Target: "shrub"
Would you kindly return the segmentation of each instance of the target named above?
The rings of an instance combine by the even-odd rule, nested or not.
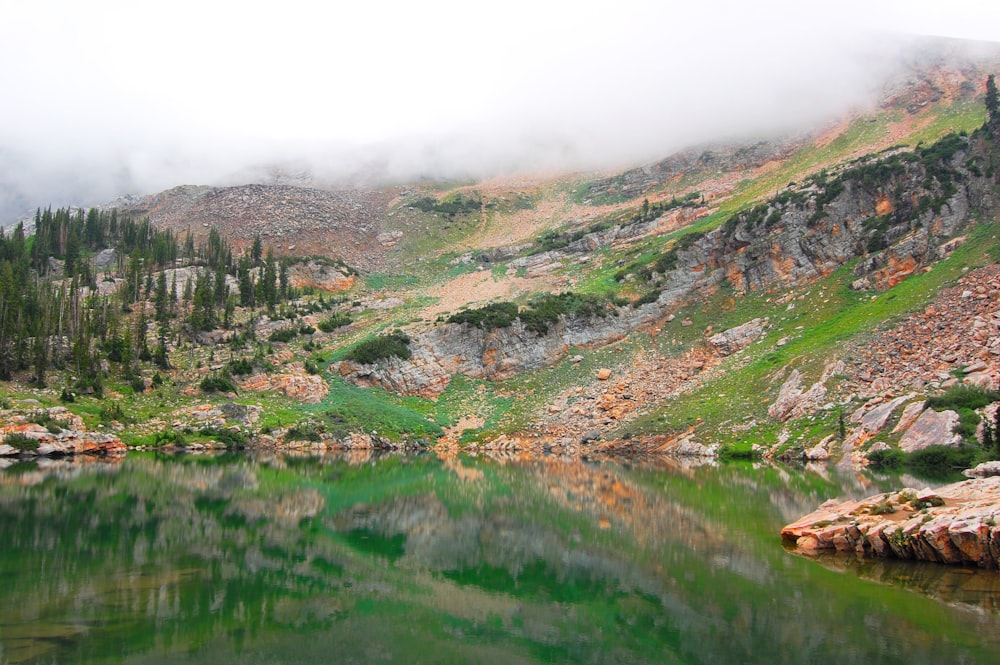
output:
[[[311,335],[315,333],[317,329],[309,325],[305,324],[300,327],[298,331],[300,335]]]
[[[540,335],[547,334],[549,326],[557,321],[560,316],[597,317],[605,317],[608,313],[607,300],[595,295],[567,292],[560,294],[543,294],[532,299],[528,308],[520,313],[519,317],[527,329]]]
[[[128,419],[124,411],[119,403],[115,402],[108,406],[102,405],[99,415],[101,422],[109,422],[113,421],[126,422]]]
[[[132,389],[134,393],[140,394],[145,392],[145,382],[141,376],[136,375],[129,378],[129,384]]]
[[[458,312],[452,315],[447,319],[447,323],[468,324],[487,331],[498,328],[510,327],[518,316],[518,306],[510,302],[501,302],[499,303],[492,303],[479,308]]]
[[[412,355],[408,345],[411,340],[409,336],[399,330],[385,335],[379,335],[359,343],[348,352],[345,357],[360,364],[371,364],[383,359],[398,357],[402,359],[409,359]]]
[[[230,448],[240,448],[245,447],[247,443],[246,438],[242,433],[231,429],[212,427],[204,427],[199,430],[199,434],[212,438]]]
[[[989,390],[970,384],[959,384],[949,387],[943,394],[927,399],[927,406],[938,411],[950,409],[956,410],[965,409],[973,410],[984,407],[993,402],[1000,401],[1000,392]]]
[[[659,299],[661,292],[656,289],[652,289],[640,297],[632,303],[633,307],[637,308],[643,305],[653,303]]]
[[[230,374],[236,376],[248,375],[252,373],[254,369],[254,364],[252,360],[245,358],[231,360],[226,366],[226,371]]]
[[[4,443],[20,451],[28,451],[37,450],[39,443],[36,439],[19,432],[14,432],[6,435],[3,440]]]
[[[268,340],[272,342],[279,342],[286,343],[295,338],[298,332],[295,328],[283,328],[274,331],[268,336]]]
[[[969,468],[977,452],[972,447],[930,446],[924,449],[915,451],[907,456],[905,464],[908,469],[917,474],[929,478],[946,478],[954,474],[957,470]]]
[[[200,389],[205,393],[214,392],[237,392],[237,387],[230,376],[223,374],[218,375],[207,376],[200,382]]]
[[[876,469],[897,469],[903,466],[905,454],[897,448],[886,449],[870,451],[867,456],[871,466]]]
[[[945,505],[945,501],[939,496],[933,495],[921,500],[915,498],[910,502],[915,509],[920,510],[931,507],[939,507]]]
[[[328,333],[333,331],[338,328],[349,325],[354,322],[350,315],[342,312],[338,312],[330,315],[319,321],[317,325],[320,330]]]
[[[878,515],[891,514],[895,512],[895,507],[887,501],[883,500],[874,506],[871,510],[871,514]]]
[[[313,423],[306,423],[293,426],[288,429],[285,436],[287,440],[303,440],[313,442],[317,442],[321,440],[321,431],[317,425]]]
[[[157,446],[172,444],[180,446],[185,444],[185,439],[182,433],[172,429],[156,432],[154,439],[154,445]]]

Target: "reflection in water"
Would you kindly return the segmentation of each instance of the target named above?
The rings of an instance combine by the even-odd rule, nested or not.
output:
[[[782,524],[834,495],[869,495],[885,482],[862,475],[744,466],[682,468],[667,459],[624,467],[605,462],[550,459],[523,461],[390,456],[385,458],[207,457],[162,458],[132,454],[119,464],[13,466],[0,474],[0,663],[71,662],[372,662],[392,659],[413,662],[887,663],[988,662],[1000,636],[996,574],[919,564],[839,558],[809,560],[783,552],[777,534]]]

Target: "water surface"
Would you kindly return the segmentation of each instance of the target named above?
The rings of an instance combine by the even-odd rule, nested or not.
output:
[[[740,465],[686,469],[666,461],[631,465],[550,459],[529,462],[420,457],[296,459],[165,457],[131,454],[120,464],[17,465],[0,473],[0,663],[863,663],[987,663],[1000,661],[1000,580],[996,574],[924,564],[831,558],[809,560],[784,551],[778,536],[780,527],[833,496],[864,496],[908,481],[834,472]]]

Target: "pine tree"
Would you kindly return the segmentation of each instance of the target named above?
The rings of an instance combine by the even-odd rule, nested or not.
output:
[[[168,320],[170,315],[169,304],[169,299],[165,272],[160,271],[157,276],[155,291],[155,319],[158,323],[162,324]]]
[[[986,96],[985,103],[988,115],[988,123],[992,126],[996,126],[1000,121],[1000,97],[994,77],[991,73],[987,78],[986,87]]]
[[[250,257],[254,266],[259,266],[263,254],[262,241],[260,235],[256,234],[251,248]]]
[[[1000,409],[997,409],[994,416],[994,420],[992,428],[993,432],[993,441],[996,449],[995,452],[995,456],[1000,460]]]

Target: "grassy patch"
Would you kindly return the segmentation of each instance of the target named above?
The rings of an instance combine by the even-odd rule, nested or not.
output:
[[[325,430],[339,437],[351,432],[361,431],[366,432],[377,431],[379,435],[394,440],[399,440],[405,435],[418,438],[434,439],[441,435],[441,427],[427,417],[434,405],[428,399],[399,397],[378,389],[360,388],[337,377],[332,377],[330,381],[330,394],[318,405],[309,409],[321,419]]]
[[[420,280],[412,275],[393,275],[381,273],[372,273],[365,277],[365,284],[367,288],[378,291],[396,289],[402,288],[419,284]]]

